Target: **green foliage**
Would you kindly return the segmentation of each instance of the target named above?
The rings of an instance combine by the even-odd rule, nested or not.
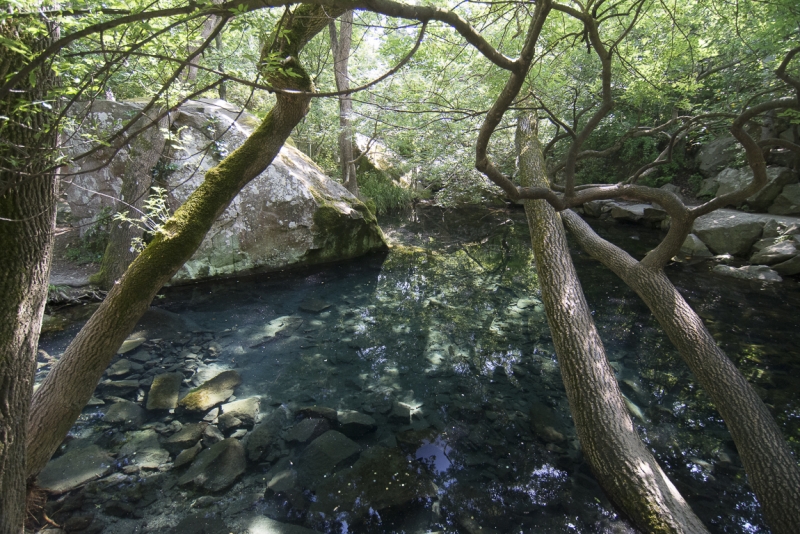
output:
[[[114,213],[113,220],[128,224],[141,230],[145,237],[135,237],[132,241],[131,246],[131,250],[138,253],[142,251],[153,235],[161,231],[164,223],[168,220],[171,215],[167,201],[167,193],[166,189],[159,187],[152,187],[150,196],[144,203],[144,210],[137,219],[130,217],[128,211]]]
[[[375,171],[371,171],[359,176],[359,189],[361,194],[374,203],[374,209],[369,209],[374,213],[380,215],[409,207],[414,199],[421,197],[416,191],[403,187],[381,173]]]
[[[109,234],[109,226],[112,219],[111,214],[111,208],[105,206],[100,212],[95,220],[89,227],[75,246],[68,247],[65,252],[67,259],[76,263],[81,264],[95,263],[101,261],[104,252],[108,242]]]

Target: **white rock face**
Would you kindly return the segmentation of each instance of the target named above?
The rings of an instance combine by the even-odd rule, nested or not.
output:
[[[331,180],[309,158],[291,146],[284,146],[271,165],[244,188],[217,220],[194,255],[173,278],[174,283],[259,271],[277,270],[291,265],[310,264],[352,258],[386,246],[382,233],[374,217],[360,201],[339,184]],[[173,210],[180,206],[203,181],[206,172],[239,147],[258,125],[260,120],[220,100],[189,101],[170,116],[170,133],[160,162],[161,172],[155,183],[167,189],[169,206]],[[124,165],[113,163],[120,159],[123,163],[131,159],[123,149],[109,166],[80,177],[80,186],[66,190],[73,217],[83,224],[92,221],[103,207],[113,205],[121,190]],[[103,129],[116,128],[138,109],[136,104],[105,102],[95,104],[98,110],[91,115]],[[92,158],[88,158],[79,165],[83,171],[101,166]]]

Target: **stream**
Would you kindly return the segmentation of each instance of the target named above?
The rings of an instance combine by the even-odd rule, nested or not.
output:
[[[581,455],[544,312],[523,211],[483,209],[452,211],[420,207],[411,217],[396,217],[382,225],[393,247],[389,253],[333,265],[165,288],[137,330],[144,343],[116,359],[132,362],[118,377],[134,384],[128,390],[103,382],[58,454],[96,445],[113,456],[102,476],[52,499],[47,508],[52,518],[86,517],[95,532],[308,532],[279,528],[265,518],[322,532],[458,532],[625,533],[634,531],[607,500]],[[716,533],[767,533],[731,437],[718,414],[644,304],[613,274],[573,246],[573,256],[586,296],[637,429],[668,475],[710,530]],[[766,402],[796,454],[800,454],[800,361],[797,348],[800,288],[794,279],[776,285],[720,277],[705,263],[669,265],[667,274]],[[146,411],[135,424],[110,424],[103,415],[120,398],[143,406],[153,377],[165,372],[182,373],[182,394],[225,370],[237,370],[242,379],[229,401],[258,398],[258,414],[226,428],[218,412]],[[136,462],[131,444],[168,437],[193,424],[216,423],[216,435],[201,435],[205,448],[228,436],[241,440],[248,456],[247,468],[224,488],[213,492],[183,480],[188,466],[174,467],[178,448],[150,463]],[[658,230],[591,221],[597,232],[640,258],[659,241]],[[61,332],[41,336],[40,348],[56,359],[83,323],[77,320]],[[322,468],[314,445],[335,430],[344,440],[324,452],[330,465]],[[253,454],[257,425],[271,425],[271,437]],[[49,360],[40,360],[39,381],[49,368]]]

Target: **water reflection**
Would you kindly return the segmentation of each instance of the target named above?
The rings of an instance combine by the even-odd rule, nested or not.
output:
[[[260,398],[261,424],[274,423],[274,440],[249,463],[245,475],[224,494],[232,499],[258,492],[258,498],[234,514],[221,503],[207,509],[232,524],[253,523],[252,533],[268,527],[254,515],[296,523],[325,532],[627,532],[630,527],[616,515],[582,459],[540,298],[524,215],[520,212],[453,213],[431,210],[419,212],[414,222],[396,221],[385,229],[396,244],[390,254],[290,275],[277,274],[169,289],[158,307],[182,320],[179,334],[150,330],[146,338],[162,337],[162,361],[181,366],[181,356],[198,347],[199,358],[183,361],[187,385],[196,385],[222,369],[238,369],[243,379],[236,398]],[[614,276],[579,252],[574,251],[581,281],[637,428],[673,481],[713,532],[766,532],[729,434],[645,306]],[[795,331],[791,311],[800,301],[791,280],[779,292],[709,275],[702,266],[678,265],[669,273],[724,347],[763,394],[795,448],[799,440],[798,363],[786,353]],[[353,452],[327,466],[309,452],[325,432],[345,432]],[[614,227],[599,230],[644,254],[657,237],[636,228],[636,241]],[[79,436],[92,440],[108,428],[86,416]],[[43,347],[53,355],[64,349],[70,332],[43,339]],[[159,502],[144,510],[152,524],[166,509]],[[247,445],[257,432],[251,429],[242,441]]]

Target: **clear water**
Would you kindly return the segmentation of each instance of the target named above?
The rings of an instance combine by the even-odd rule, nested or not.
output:
[[[629,524],[615,513],[581,456],[541,303],[524,213],[499,210],[455,212],[427,209],[384,226],[395,246],[389,254],[289,274],[281,273],[166,289],[154,305],[182,316],[223,347],[220,357],[199,369],[237,368],[244,377],[235,397],[262,396],[262,412],[313,404],[368,413],[378,421],[378,431],[357,440],[362,447],[398,447],[436,487],[436,498],[422,499],[404,513],[356,521],[343,510],[335,514],[310,513],[292,501],[268,496],[236,512],[240,516],[263,515],[329,532],[633,532]],[[576,249],[573,255],[586,295],[640,433],[669,475],[712,532],[767,532],[730,437],[718,415],[644,305],[614,275]],[[761,393],[796,452],[800,454],[800,367],[796,310],[800,307],[800,291],[793,280],[774,286],[713,276],[704,264],[670,266],[670,277],[708,325],[716,339]],[[638,227],[599,226],[597,231],[640,256],[657,242],[658,234]],[[259,485],[270,465],[251,466],[243,479],[224,494],[221,503],[264,488]],[[105,430],[90,407],[74,431],[88,440]],[[42,349],[58,355],[77,326],[41,340]],[[415,414],[409,425],[388,417],[393,401],[412,405]],[[141,521],[142,532],[156,524],[153,514],[176,514],[175,508],[152,508]],[[172,344],[194,344],[189,333]],[[190,503],[196,495],[184,492],[175,496]],[[289,458],[297,458],[302,447],[289,448]],[[310,306],[330,305],[320,312],[306,311]],[[291,325],[271,338],[277,324]],[[208,512],[229,513],[223,505]]]

